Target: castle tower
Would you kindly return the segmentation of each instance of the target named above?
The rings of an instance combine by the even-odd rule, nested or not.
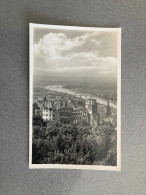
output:
[[[86,99],[85,106],[86,110],[87,109],[89,114],[94,115],[98,114],[97,113],[97,106],[96,99],[88,99],[87,101]]]
[[[98,125],[98,117],[97,108],[97,104],[96,99],[88,99],[87,101],[86,99],[85,106],[86,110],[87,108],[88,117],[88,121],[91,125],[96,126]]]
[[[46,97],[44,98],[44,102],[42,110],[42,118],[45,120],[49,120],[47,121],[51,120],[52,121],[54,117],[54,111],[53,106],[51,101],[48,101]]]
[[[53,108],[45,107],[44,107],[42,111],[42,118],[45,120],[49,120],[47,121],[51,120],[52,121],[54,117],[54,112]]]

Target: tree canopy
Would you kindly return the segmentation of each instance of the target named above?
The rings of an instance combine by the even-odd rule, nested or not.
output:
[[[117,157],[116,159],[117,154],[116,147],[116,134],[115,130],[111,127],[107,125],[103,125],[96,128],[94,128],[87,123],[83,122],[78,124],[74,124],[64,125],[57,121],[52,121],[45,124],[41,116],[36,117],[38,118],[34,117],[33,122],[33,134],[32,157],[32,164],[72,164],[92,165],[90,164],[99,165],[108,165],[112,166],[116,165]]]

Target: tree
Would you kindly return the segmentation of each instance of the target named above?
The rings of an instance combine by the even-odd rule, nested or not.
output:
[[[43,122],[43,120],[41,116],[39,115],[33,115],[33,125],[36,126],[42,126]]]
[[[39,108],[37,103],[35,101],[33,104],[33,114],[35,114],[35,109],[38,109]]]
[[[43,127],[41,126],[46,127],[47,125],[47,121],[43,120],[42,116],[40,115],[33,115],[33,126],[38,126]]]
[[[44,163],[49,164],[47,163],[68,164],[85,164],[108,165],[116,165],[116,133],[111,127],[106,125],[98,127],[99,128],[94,128],[90,125],[84,122],[77,124],[64,125],[59,122],[52,121],[47,123],[47,127],[42,126],[42,120],[40,116],[35,120],[35,124],[40,126],[33,126],[33,163]]]

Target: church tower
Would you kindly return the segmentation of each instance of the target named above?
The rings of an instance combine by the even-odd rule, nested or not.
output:
[[[42,106],[47,106],[47,98],[45,96],[44,101],[44,105]]]
[[[109,102],[108,100],[107,105],[106,117],[110,116],[111,114]]]

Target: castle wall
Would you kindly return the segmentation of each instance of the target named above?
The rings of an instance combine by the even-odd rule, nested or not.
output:
[[[85,108],[77,109],[76,110],[74,106],[71,101],[68,105],[66,105],[64,100],[63,102],[59,101],[55,102],[55,104],[51,101],[47,101],[45,97],[43,104],[42,109],[38,110],[43,114],[41,114],[43,119],[46,120],[50,121],[54,120],[58,120],[62,123],[65,124],[69,124],[78,123],[84,120],[91,124],[93,126],[97,126],[99,122],[99,120],[97,110],[97,104],[96,99],[89,99],[85,101]],[[64,102],[64,106],[63,104]]]
[[[42,118],[45,120],[49,120],[47,121],[51,120],[52,121],[53,120],[54,112],[52,108],[43,108],[42,114]]]

